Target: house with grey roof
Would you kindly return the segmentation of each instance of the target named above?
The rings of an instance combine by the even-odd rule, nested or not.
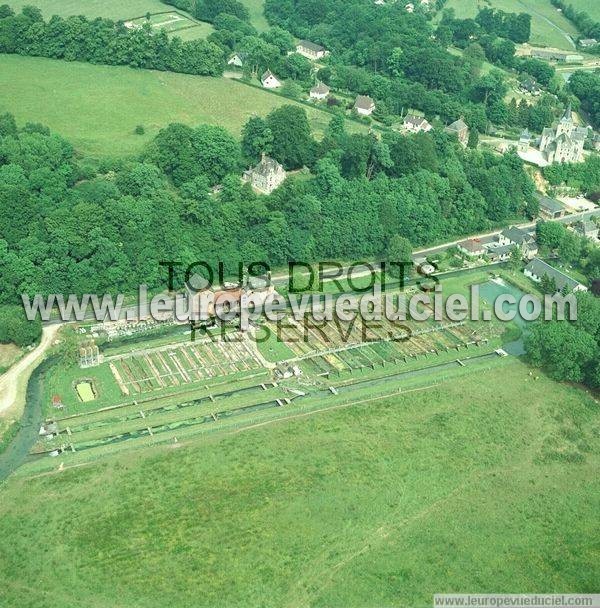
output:
[[[501,246],[495,247],[488,249],[487,254],[488,259],[492,262],[501,262],[510,259],[512,252],[518,247],[514,244],[508,244]]]
[[[521,134],[519,141],[517,145],[517,150],[524,153],[528,152],[530,148],[532,138],[530,133],[526,128]]]
[[[573,117],[570,103],[557,126],[553,128],[544,128],[541,138],[539,148],[542,155],[548,163],[573,163],[582,162],[584,159],[583,149],[589,131],[585,128],[576,126]]]
[[[358,114],[362,115],[367,116],[371,115],[375,108],[375,103],[373,99],[369,96],[361,95],[357,95],[354,105],[354,109]]]
[[[540,283],[544,277],[554,280],[557,290],[561,292],[565,289],[570,292],[581,291],[587,291],[587,287],[574,279],[538,258],[534,258],[524,269],[524,274],[535,282]]]
[[[296,46],[296,52],[301,55],[309,59],[314,60],[320,59],[324,57],[329,54],[327,50],[322,46],[318,44],[305,40],[300,40]]]
[[[445,131],[450,134],[456,135],[459,141],[465,148],[468,142],[469,134],[469,129],[467,125],[462,118],[461,118],[446,127]]]
[[[261,77],[261,83],[264,88],[271,89],[281,87],[282,83],[270,70],[266,70]]]
[[[527,231],[512,225],[511,227],[501,232],[498,236],[498,246],[516,245],[520,248],[523,258],[529,260],[537,255],[539,248],[533,236]]]
[[[403,121],[403,125],[404,129],[408,131],[413,133],[424,132],[428,132],[432,130],[433,126],[422,116],[418,116],[415,114],[410,113],[406,115]]]
[[[599,44],[597,40],[593,38],[590,38],[586,39],[580,39],[579,41],[579,45],[584,48],[587,48],[595,46]]]
[[[565,215],[565,207],[558,201],[549,197],[536,193],[535,196],[538,201],[540,209],[540,215],[548,219],[559,219]]]
[[[325,84],[319,81],[315,86],[310,89],[310,98],[312,99],[323,100],[327,98],[330,92],[330,88]]]
[[[243,177],[244,181],[248,182],[257,190],[262,193],[269,194],[279,186],[286,179],[286,173],[282,165],[274,159],[263,154],[259,164],[245,172]]]

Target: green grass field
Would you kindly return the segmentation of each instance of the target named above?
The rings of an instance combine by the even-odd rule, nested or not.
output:
[[[110,66],[102,66],[20,56],[0,55],[0,112],[12,112],[20,124],[29,121],[43,123],[72,142],[80,152],[96,157],[135,155],[163,127],[173,122],[181,122],[192,125],[207,123],[223,126],[238,137],[247,119],[255,115],[264,116],[275,108],[293,101],[229,79],[204,77]],[[306,107],[315,136],[319,137],[332,117],[329,113]],[[140,124],[145,127],[145,135],[136,135],[133,129]],[[348,123],[349,129],[361,129],[360,124]]]
[[[23,6],[32,5],[39,7],[46,18],[56,15],[64,16],[83,15],[90,18],[103,17],[115,20],[124,20],[142,16],[149,12],[153,13],[173,9],[159,0],[127,0],[127,2],[116,0],[25,0],[6,0],[7,5],[20,10]]]
[[[588,13],[593,19],[600,21],[600,3],[595,0],[569,0],[569,4],[573,5],[577,10],[584,11]]]
[[[534,45],[540,45],[570,50],[574,49],[573,43],[568,40],[568,36],[577,37],[578,33],[575,27],[559,12],[551,4],[549,0],[449,0],[444,7],[454,9],[457,17],[462,18],[474,17],[481,8],[490,7],[497,8],[509,12],[524,12],[532,15],[532,34],[530,42]]]
[[[264,0],[240,0],[245,5],[249,12],[252,25],[260,32],[266,31],[270,27],[264,15]]]
[[[431,606],[433,592],[595,592],[600,572],[597,542],[597,514],[600,507],[598,404],[581,391],[530,375],[528,366],[506,359],[490,369],[468,372],[457,382],[247,429],[228,436],[206,436],[185,444],[149,448],[43,476],[18,474],[0,488],[0,583],[6,608],[102,606],[156,608],[168,597],[170,606]]]

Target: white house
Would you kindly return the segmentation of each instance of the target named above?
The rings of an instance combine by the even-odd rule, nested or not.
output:
[[[376,106],[374,101],[371,97],[362,95],[358,95],[355,101],[354,108],[358,114],[362,115],[367,116],[371,115],[374,110]]]
[[[268,69],[261,77],[261,83],[264,88],[272,89],[277,88],[282,86],[282,82],[275,77],[273,73]]]
[[[318,82],[315,86],[310,89],[310,98],[312,99],[323,100],[327,98],[330,92],[330,88],[322,82]]]
[[[408,114],[404,119],[403,126],[407,131],[415,133],[422,132],[428,132],[432,130],[433,126],[423,117],[412,114]]]
[[[242,66],[243,68],[245,58],[245,54],[236,52],[231,55],[227,63],[228,65],[241,68]]]
[[[468,239],[457,244],[457,248],[463,253],[470,257],[478,257],[483,255],[488,251],[480,239]]]

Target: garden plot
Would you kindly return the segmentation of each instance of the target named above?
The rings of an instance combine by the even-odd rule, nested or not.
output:
[[[489,323],[485,327],[479,323],[452,323],[447,320],[418,323],[413,321],[398,323],[383,320],[369,323],[297,323],[290,321],[278,328],[278,336],[295,355],[292,360],[301,361],[306,372],[320,375],[356,369],[372,368],[389,363],[404,363],[410,358],[433,355],[464,348],[473,343],[479,343],[496,335]],[[273,326],[270,331],[277,331]]]
[[[141,351],[128,355],[112,357],[110,361],[110,368],[121,390],[124,395],[145,393],[157,390],[171,388],[256,369],[262,366],[247,342],[240,339],[241,334],[234,334],[227,340],[181,343]]]

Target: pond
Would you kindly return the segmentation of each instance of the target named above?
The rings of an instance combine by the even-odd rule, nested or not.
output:
[[[521,331],[521,336],[516,340],[509,342],[503,346],[504,350],[510,354],[519,356],[525,354],[524,341],[524,336],[526,333],[526,329],[530,321],[526,321],[519,313],[518,306],[521,299],[526,294],[514,285],[510,284],[499,278],[496,278],[479,285],[480,291],[480,299],[491,307],[499,296],[509,294],[513,296],[516,303],[512,304],[504,303],[503,307],[506,312],[516,312],[514,322]]]
[[[83,402],[88,402],[94,400],[96,397],[93,386],[92,382],[88,381],[81,381],[76,386],[76,391],[80,400]]]

